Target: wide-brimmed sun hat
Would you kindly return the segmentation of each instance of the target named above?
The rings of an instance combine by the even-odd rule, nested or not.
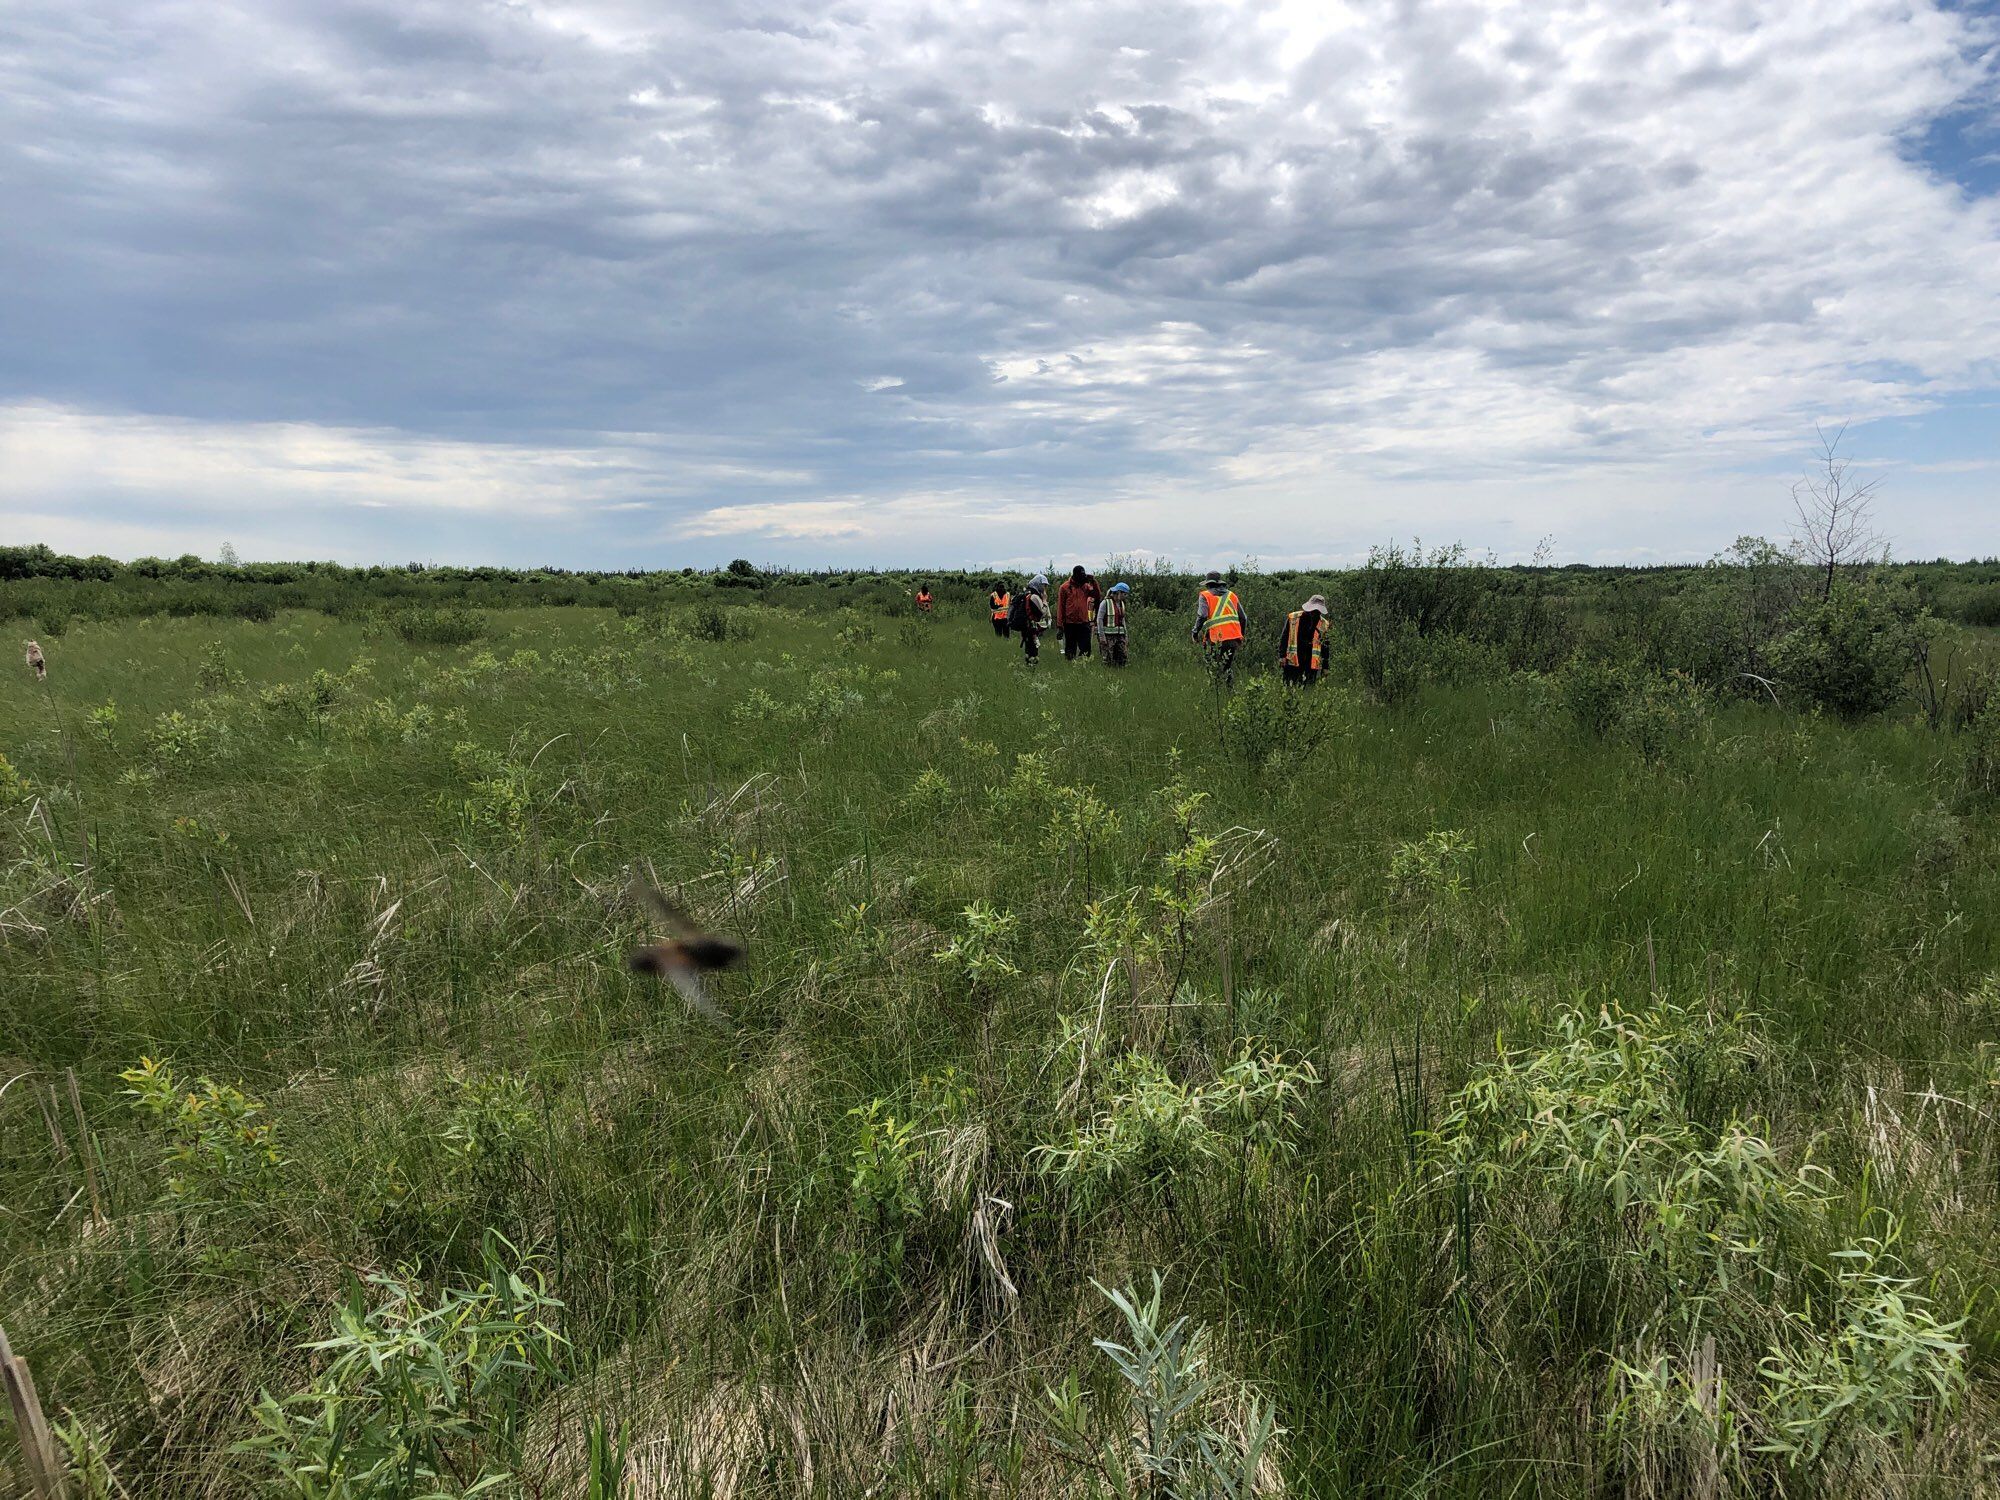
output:
[[[1302,606],[1303,611],[1315,611],[1323,614],[1327,612],[1327,606],[1323,596],[1316,594],[1307,599]]]

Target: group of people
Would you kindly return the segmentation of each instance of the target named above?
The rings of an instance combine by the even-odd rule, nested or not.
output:
[[[1089,660],[1094,654],[1109,666],[1124,667],[1128,661],[1130,586],[1121,581],[1106,590],[1079,564],[1057,589],[1053,606],[1047,596],[1048,578],[1038,573],[1017,594],[1003,581],[996,581],[988,598],[994,632],[998,637],[1018,636],[1026,663],[1033,666],[1039,660],[1041,636],[1052,627],[1060,630],[1065,660]]]
[[[1129,663],[1129,585],[1119,580],[1106,589],[1080,563],[1057,588],[1053,603],[1048,597],[1048,577],[1036,573],[1018,592],[1003,580],[995,580],[989,595],[990,620],[997,638],[1018,637],[1027,666],[1039,663],[1041,636],[1052,628],[1060,630],[1065,660],[1090,660],[1094,655],[1110,667],[1121,668]],[[1233,686],[1236,659],[1247,633],[1247,620],[1240,597],[1216,571],[1210,571],[1198,594],[1191,636],[1220,682]],[[1322,677],[1327,663],[1327,605],[1323,596],[1314,594],[1285,616],[1276,639],[1277,662],[1287,684],[1306,686]],[[917,609],[927,613],[935,607],[927,583],[916,592]]]

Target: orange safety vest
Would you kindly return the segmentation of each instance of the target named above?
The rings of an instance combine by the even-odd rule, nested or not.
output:
[[[1206,623],[1206,638],[1211,645],[1241,641],[1244,635],[1240,603],[1234,590],[1226,590],[1219,596],[1205,588],[1200,595],[1208,604]]]
[[[1007,592],[996,592],[989,595],[989,600],[992,610],[992,618],[996,620],[1003,620],[1007,618],[1010,612],[1011,602],[1011,594]]]
[[[930,611],[933,607],[933,600],[929,592],[920,589],[916,595],[916,603],[919,610]]]
[[[1299,638],[1304,610],[1296,610],[1288,613],[1282,660],[1284,666],[1295,668],[1300,666]],[[1316,673],[1323,670],[1323,644],[1325,633],[1325,617],[1322,615],[1319,627],[1314,632],[1309,655],[1310,670]]]

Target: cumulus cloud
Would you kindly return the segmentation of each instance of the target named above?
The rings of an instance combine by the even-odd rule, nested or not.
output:
[[[264,493],[300,497],[344,550],[390,555],[426,514],[474,510],[539,548],[555,515],[629,518],[563,534],[669,553],[744,540],[890,556],[1033,553],[1024,526],[1073,546],[1346,555],[1409,515],[1483,543],[1539,526],[1615,551],[1705,550],[1674,487],[1747,495],[1757,466],[1800,447],[1813,419],[1902,416],[2000,380],[2000,205],[1923,148],[1934,122],[1992,111],[1992,26],[1929,0],[1556,0],[1108,0],[1104,5],[510,0],[476,8],[438,0],[16,0],[0,24],[0,286],[0,517],[75,511],[164,525],[192,491],[212,510]]]

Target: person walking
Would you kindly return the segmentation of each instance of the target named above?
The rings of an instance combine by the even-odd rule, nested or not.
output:
[[[1005,582],[997,579],[989,595],[993,631],[997,637],[1006,638],[1010,632],[1010,616],[1012,608],[1012,596]]]
[[[1127,607],[1130,593],[1128,585],[1122,581],[1114,584],[1099,604],[1096,613],[1096,633],[1105,664],[1115,668],[1122,668],[1128,663],[1128,640]]]
[[[1225,585],[1219,572],[1211,570],[1206,576],[1197,603],[1197,616],[1191,638],[1205,648],[1208,665],[1217,678],[1227,686],[1233,687],[1234,660],[1245,635],[1245,616],[1238,593]]]
[[[1011,608],[1010,623],[1013,630],[1020,636],[1025,664],[1032,667],[1038,664],[1040,635],[1050,626],[1052,616],[1046,597],[1047,579],[1039,574],[1030,580],[1023,592],[1015,598]]]
[[[934,608],[934,601],[928,583],[920,583],[915,596],[915,601],[918,611],[923,614],[930,614]]]
[[[1286,616],[1278,636],[1278,658],[1285,683],[1289,685],[1308,686],[1318,681],[1324,674],[1327,606],[1323,596],[1315,594]]]
[[[1071,661],[1090,656],[1093,618],[1093,605],[1084,567],[1079,563],[1057,591],[1055,610],[1056,621],[1061,629],[1065,659]]]

